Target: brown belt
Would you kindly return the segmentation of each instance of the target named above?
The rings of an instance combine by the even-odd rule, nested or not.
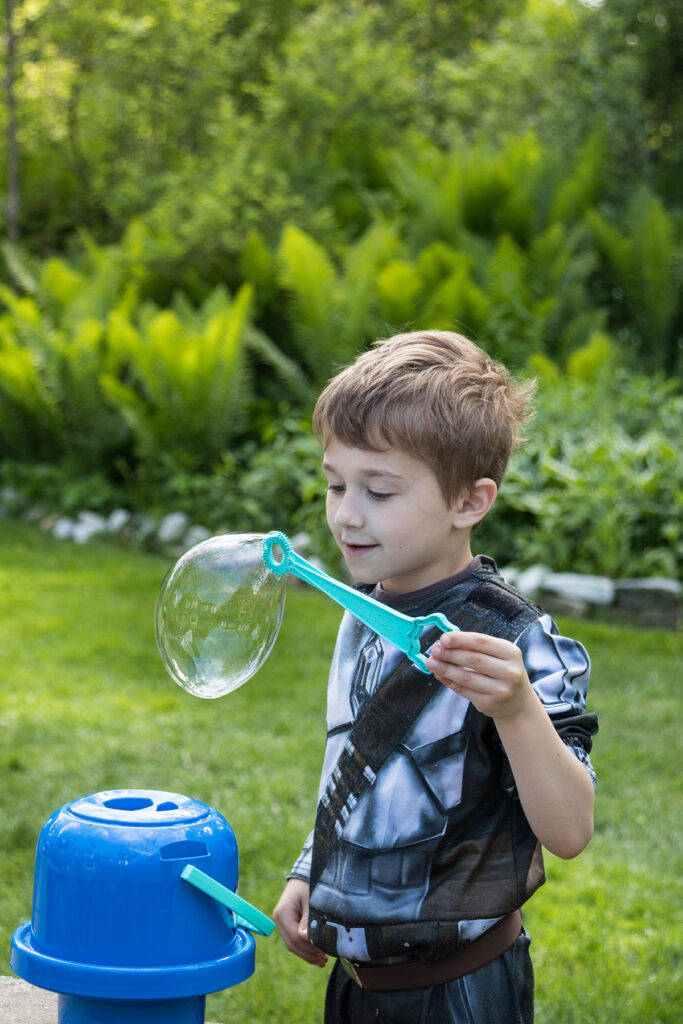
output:
[[[522,926],[521,910],[516,910],[484,933],[450,956],[435,962],[412,961],[390,965],[362,965],[340,957],[340,964],[359,987],[374,991],[400,991],[425,988],[451,981],[473,972],[491,962],[510,948],[519,936]]]

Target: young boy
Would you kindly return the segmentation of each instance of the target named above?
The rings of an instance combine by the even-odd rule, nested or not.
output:
[[[598,720],[584,711],[590,664],[583,646],[560,635],[552,619],[505,584],[491,558],[471,555],[470,535],[492,506],[526,412],[531,385],[517,386],[507,371],[461,335],[438,331],[397,335],[365,353],[330,382],[315,405],[314,430],[324,446],[328,523],[354,580],[376,599],[412,617],[441,611],[460,631],[426,630],[421,641],[430,673],[425,673],[347,612],[343,618],[332,663],[328,691],[328,732],[316,825],[293,868],[274,915],[287,948],[312,965],[323,966],[330,955],[337,958],[327,986],[325,1024],[513,1023],[533,1021],[533,974],[519,908],[544,881],[541,844],[562,858],[575,857],[592,835],[594,775],[589,755]]]

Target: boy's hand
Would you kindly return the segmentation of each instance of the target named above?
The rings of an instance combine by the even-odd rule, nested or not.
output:
[[[442,635],[432,649],[426,664],[437,680],[469,700],[481,712],[495,719],[512,718],[524,711],[534,694],[518,647],[506,640],[479,633],[453,631]]]
[[[309,907],[309,884],[301,879],[294,878],[289,880],[273,912],[273,916],[286,947],[293,953],[312,965],[321,967],[325,966],[328,956],[309,941],[307,931],[307,923]]]

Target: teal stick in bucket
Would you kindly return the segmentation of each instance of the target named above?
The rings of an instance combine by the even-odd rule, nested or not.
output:
[[[234,920],[235,927],[242,927],[260,935],[267,936],[271,934],[275,927],[275,923],[255,907],[240,897],[232,890],[221,884],[193,865],[187,864],[181,873],[182,878],[228,908]]]

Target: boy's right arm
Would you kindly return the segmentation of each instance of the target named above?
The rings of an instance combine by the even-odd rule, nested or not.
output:
[[[273,912],[273,916],[286,947],[293,953],[312,965],[322,967],[326,964],[328,957],[308,940],[307,925],[309,905],[309,883],[301,879],[291,878],[287,883]]]

